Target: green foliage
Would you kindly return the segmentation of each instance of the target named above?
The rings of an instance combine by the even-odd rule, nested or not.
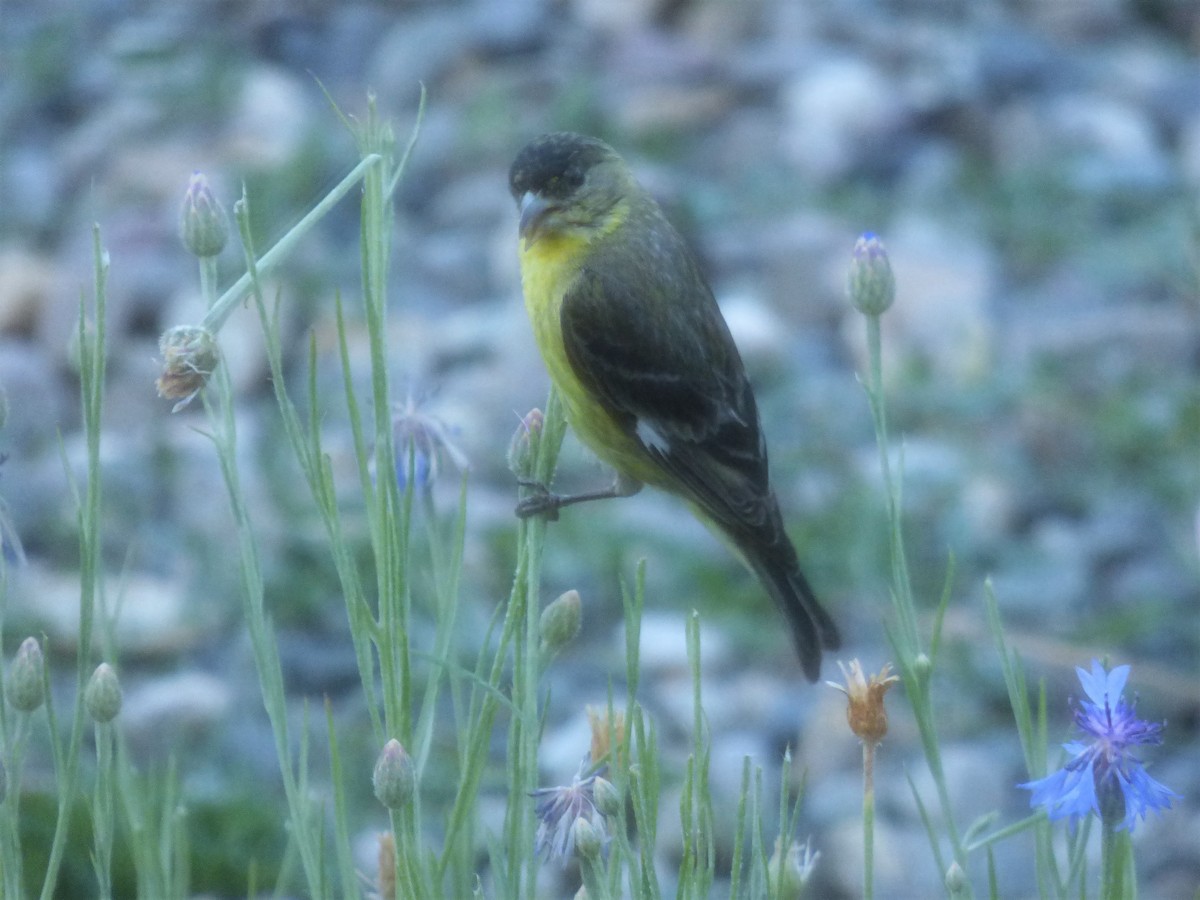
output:
[[[247,273],[219,295],[216,258],[200,259],[200,285],[210,309],[199,329],[216,338],[230,310],[250,297],[265,337],[278,418],[261,450],[282,456],[269,492],[293,527],[276,569],[267,569],[240,471],[238,419],[226,369],[196,373],[235,528],[222,554],[236,584],[279,768],[279,785],[221,800],[183,796],[176,772],[143,776],[130,760],[119,711],[95,725],[85,718],[84,686],[98,659],[79,653],[71,708],[61,721],[52,703],[26,710],[0,703],[0,742],[8,787],[0,809],[0,866],[4,896],[237,896],[273,889],[286,896],[350,897],[379,892],[414,898],[485,896],[513,900],[538,898],[547,830],[579,839],[572,859],[590,898],[661,899],[673,882],[678,898],[708,898],[726,877],[737,900],[799,897],[815,862],[795,839],[801,802],[784,783],[777,803],[764,795],[762,770],[745,758],[735,822],[716,815],[710,776],[710,737],[702,690],[700,618],[752,600],[730,594],[731,570],[696,542],[663,534],[660,545],[688,558],[687,575],[655,584],[654,593],[688,598],[687,645],[692,691],[690,740],[683,759],[666,759],[640,692],[640,626],[648,579],[615,514],[569,518],[555,526],[554,541],[588,546],[590,570],[547,550],[547,521],[532,517],[493,537],[491,595],[505,596],[488,622],[464,633],[463,622],[486,604],[463,595],[462,575],[467,497],[465,477],[456,507],[442,509],[426,481],[397,478],[387,307],[394,196],[413,142],[401,151],[371,102],[364,117],[348,124],[362,160],[312,211],[261,256],[254,245],[295,202],[299,172],[265,175],[233,206]],[[937,586],[920,583],[931,544],[918,544],[913,567],[882,379],[879,316],[867,316],[870,369],[863,381],[879,444],[886,514],[878,528],[877,498],[864,484],[837,494],[796,535],[803,546],[810,528],[843,548],[847,567],[883,571],[893,602],[884,622],[934,789],[926,798],[912,778],[913,808],[926,826],[932,855],[953,897],[971,897],[974,883],[1004,895],[992,854],[995,843],[1031,831],[1039,895],[1058,898],[1084,893],[1087,826],[1067,838],[1063,854],[1041,814],[1000,826],[991,815],[967,826],[956,821],[942,763],[939,673],[948,665],[941,630],[952,591],[952,572]],[[593,712],[592,746],[576,785],[597,815],[551,823],[535,799],[552,672],[570,657],[543,650],[546,599],[572,587],[586,599],[607,592],[611,621],[624,621],[624,672],[609,682],[607,708]],[[361,196],[361,318],[365,325],[370,384],[359,385],[346,308],[336,302],[338,393],[318,390],[316,342],[309,343],[308,382],[295,388],[286,378],[278,299],[264,295],[263,281],[323,217],[352,193]],[[102,477],[99,462],[107,258],[96,232],[94,302],[80,316],[81,394],[87,440],[87,480],[75,488],[81,580],[82,646],[111,644],[112,621],[99,620]],[[327,706],[324,737],[295,713],[279,657],[280,629],[324,620],[333,597],[341,597],[358,672],[361,705],[350,729]],[[1100,441],[1120,466],[1153,466],[1146,441],[1193,443],[1200,426],[1189,409],[1158,417],[1114,399],[1105,409]],[[1007,644],[989,585],[987,610],[1026,767],[1033,779],[1045,775],[1050,731],[1044,687],[1032,702],[1021,661]],[[532,481],[550,485],[567,425],[554,392],[521,460]],[[365,885],[351,843],[353,834],[386,826],[389,868]],[[1117,835],[1103,835],[1107,887],[1132,885],[1132,853]],[[661,816],[679,817],[678,867],[664,887],[658,851]],[[50,758],[54,795],[32,791],[23,771],[34,750]],[[331,421],[347,433],[354,465],[335,474],[325,442]],[[1017,189],[1004,213],[1021,219],[1036,200]],[[873,847],[874,789],[864,803],[864,846]],[[371,799],[371,763],[387,747],[375,785],[388,809]],[[0,641],[3,636],[7,576],[0,562]],[[476,125],[490,130],[496,114],[481,100]],[[574,116],[593,116],[590,95],[581,89]],[[555,649],[575,633],[576,597],[567,623]],[[1164,469],[1164,491],[1186,482],[1186,476]],[[503,798],[504,817],[487,817],[484,808]],[[864,883],[871,894],[873,858],[868,850]],[[764,830],[771,817],[780,822],[777,836]],[[600,772],[599,796],[585,793]],[[585,627],[594,608],[581,600]],[[818,560],[832,577],[837,564]]]

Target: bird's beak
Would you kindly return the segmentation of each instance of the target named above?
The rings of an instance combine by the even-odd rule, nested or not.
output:
[[[519,234],[524,239],[526,247],[531,246],[540,235],[544,217],[550,209],[550,204],[543,198],[527,190],[521,197],[519,205],[520,216],[519,223]]]

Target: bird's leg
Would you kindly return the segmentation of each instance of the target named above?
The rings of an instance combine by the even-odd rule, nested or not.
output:
[[[558,510],[565,506],[588,501],[632,496],[642,489],[642,482],[618,472],[613,484],[608,488],[568,495],[553,494],[544,484],[538,482],[520,481],[521,486],[531,489],[532,493],[519,501],[515,511],[519,519],[541,514],[551,521],[558,519]]]

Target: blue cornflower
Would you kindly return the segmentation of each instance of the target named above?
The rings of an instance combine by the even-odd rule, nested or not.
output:
[[[1179,795],[1149,776],[1132,750],[1140,745],[1157,745],[1162,743],[1163,724],[1147,722],[1136,717],[1134,705],[1125,703],[1122,695],[1130,670],[1127,664],[1107,671],[1094,659],[1090,673],[1077,666],[1076,671],[1087,699],[1079,701],[1075,717],[1076,725],[1090,738],[1089,742],[1072,741],[1062,745],[1073,757],[1063,768],[1042,779],[1018,785],[1031,791],[1031,806],[1043,806],[1051,820],[1069,816],[1072,829],[1087,814],[1094,813],[1110,823],[1120,820],[1119,828],[1132,830],[1138,818],[1144,819],[1148,812],[1166,810]]]

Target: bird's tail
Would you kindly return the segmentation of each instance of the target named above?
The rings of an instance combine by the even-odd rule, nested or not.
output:
[[[840,647],[841,639],[836,625],[817,599],[808,581],[801,571],[795,551],[780,522],[777,532],[770,541],[756,540],[739,542],[739,550],[751,569],[767,589],[773,600],[790,624],[794,642],[804,674],[811,683],[819,678],[823,650],[835,650]]]

